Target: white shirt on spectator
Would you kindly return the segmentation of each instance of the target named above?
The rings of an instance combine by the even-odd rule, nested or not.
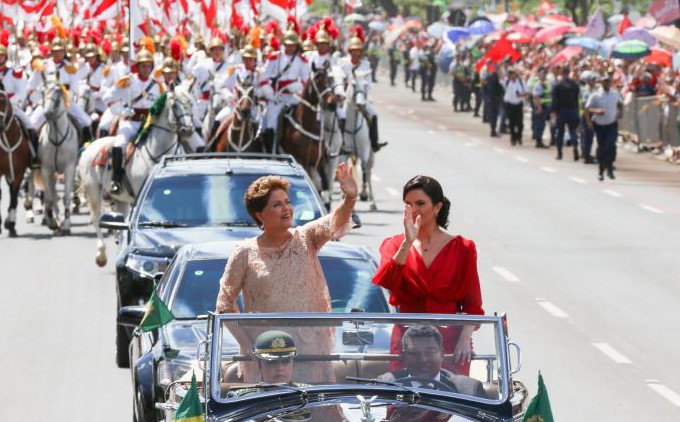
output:
[[[524,101],[522,96],[525,92],[524,84],[518,77],[514,80],[508,79],[504,82],[505,92],[503,100],[508,103],[516,105],[520,104]]]
[[[414,71],[415,71],[419,70],[420,66],[420,59],[419,61],[420,49],[417,49],[419,48],[415,46],[410,49],[409,55],[410,61],[410,63],[409,70]]]

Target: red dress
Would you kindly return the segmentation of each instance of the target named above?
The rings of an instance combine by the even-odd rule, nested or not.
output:
[[[404,266],[398,264],[392,259],[403,242],[404,234],[385,239],[380,247],[381,263],[373,279],[374,283],[390,290],[390,303],[398,308],[401,313],[459,313],[484,315],[477,265],[477,254],[474,242],[461,236],[456,236],[445,245],[427,268],[422,257],[414,248],[410,249]],[[441,329],[444,342],[444,353],[451,355],[460,335],[460,328],[450,327],[445,329]],[[396,325],[391,338],[391,353],[402,354],[401,339],[405,328]],[[443,366],[457,374],[469,375],[469,364],[457,364],[447,360]],[[392,362],[391,369],[403,369],[401,362]]]

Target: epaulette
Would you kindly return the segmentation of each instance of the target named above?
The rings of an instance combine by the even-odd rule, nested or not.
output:
[[[111,70],[110,67],[106,67],[103,71],[103,73],[102,73],[104,77],[108,77],[109,74]]]
[[[157,80],[158,79],[162,78],[162,69],[156,69],[154,72],[154,76]]]
[[[130,75],[126,75],[118,79],[115,84],[118,88],[125,88],[129,87],[130,83]]]
[[[227,70],[227,74],[228,76],[232,76],[236,69],[236,66],[232,66],[234,65],[230,66],[229,66]]]
[[[66,65],[68,66],[64,66],[65,71],[70,75],[77,73],[78,69],[76,65]]]
[[[23,69],[20,68],[18,69],[13,70],[12,75],[13,77],[17,79],[21,79],[23,76]]]
[[[267,56],[267,60],[274,60],[278,58],[279,54],[279,52],[272,52]]]
[[[159,94],[162,95],[165,91],[163,84],[159,83],[157,83],[157,85],[159,89]]]
[[[32,69],[37,72],[42,72],[46,69],[42,60],[38,58],[36,58],[32,61],[31,65]]]

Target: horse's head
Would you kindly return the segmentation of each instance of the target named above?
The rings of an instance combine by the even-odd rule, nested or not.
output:
[[[81,89],[80,87],[77,103],[87,114],[91,114],[94,110],[94,103],[92,100],[92,91],[91,87],[87,84],[81,84]]]
[[[357,108],[362,109],[366,105],[367,99],[367,94],[369,82],[368,81],[368,73],[364,72],[353,72],[353,76],[351,80],[352,101]]]
[[[243,121],[250,119],[253,105],[255,104],[255,91],[252,79],[249,75],[245,80],[241,80],[237,75],[236,93],[237,91],[236,110],[238,112],[240,120]]]
[[[194,128],[191,110],[191,97],[186,89],[181,86],[177,86],[167,93],[168,97],[168,104],[170,111],[168,121],[171,125],[177,128],[177,131],[180,137],[187,138],[193,134]]]
[[[11,103],[7,95],[4,90],[0,90],[0,132],[4,132],[7,124],[10,120],[13,112]]]
[[[326,62],[324,66],[317,68],[313,62],[312,65],[312,71],[309,84],[312,90],[312,99],[317,101],[322,110],[333,110],[337,104],[337,99],[334,88],[334,77],[331,71],[330,62]]]
[[[45,88],[44,103],[43,107],[46,120],[50,121],[55,120],[63,114],[68,106],[67,102],[68,102],[67,90],[62,84],[55,82],[50,84]]]

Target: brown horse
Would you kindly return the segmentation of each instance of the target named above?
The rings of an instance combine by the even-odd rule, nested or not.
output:
[[[18,202],[18,196],[25,172],[29,165],[31,153],[28,137],[18,119],[14,114],[12,106],[8,97],[4,91],[0,91],[0,177],[4,175],[9,187],[10,195],[10,201],[7,218],[4,224],[5,229],[7,229],[10,237],[16,237],[16,210]]]
[[[321,117],[322,111],[334,108],[338,102],[333,90],[333,78],[330,73],[330,67],[326,66],[319,69],[313,67],[311,76],[304,86],[301,95],[301,101],[293,111],[292,115],[283,110],[284,115],[280,118],[281,137],[280,144],[283,151],[292,155],[305,169],[315,184],[318,190],[322,191],[332,184],[332,180],[324,180],[328,177],[321,170],[321,165],[326,156],[323,131],[324,127]]]
[[[234,152],[238,153],[253,152],[263,152],[263,147],[256,125],[253,124],[252,113],[253,108],[256,104],[253,85],[249,83],[244,83],[239,80],[236,86],[236,90],[238,94],[234,111],[231,116],[222,123],[218,129],[215,136],[215,152]]]

